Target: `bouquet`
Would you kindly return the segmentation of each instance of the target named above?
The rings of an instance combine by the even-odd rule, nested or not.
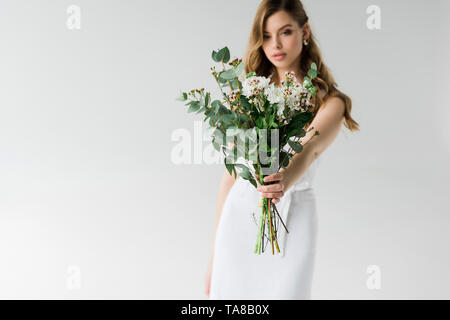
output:
[[[229,173],[237,178],[236,167],[239,172],[239,176],[248,181],[256,188],[260,185],[265,185],[264,178],[286,168],[295,154],[302,152],[303,146],[298,140],[306,135],[304,128],[313,118],[313,114],[310,110],[314,105],[311,101],[317,90],[312,81],[318,74],[316,64],[312,63],[310,68],[301,85],[297,80],[293,71],[285,73],[285,79],[282,83],[281,88],[270,82],[271,78],[259,76],[254,72],[244,73],[244,63],[238,57],[231,61],[229,49],[225,47],[212,53],[212,59],[223,67],[219,72],[215,67],[211,67],[211,72],[220,88],[221,98],[211,102],[211,94],[202,88],[181,93],[177,100],[187,101],[188,112],[204,113],[204,122],[208,120],[210,127],[206,129],[212,138],[211,142],[216,150],[223,153],[225,166]],[[280,222],[288,234],[288,230],[275,205],[270,198],[262,198],[261,211],[254,254],[264,252],[264,239],[270,240],[273,255],[275,247],[280,252],[277,236]],[[245,164],[236,162],[239,158],[244,160]],[[309,140],[319,134],[316,130]]]

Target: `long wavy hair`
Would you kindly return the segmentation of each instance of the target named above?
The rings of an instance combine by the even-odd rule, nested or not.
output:
[[[300,0],[262,0],[255,15],[249,40],[244,58],[245,72],[256,72],[257,75],[267,77],[272,76],[271,82],[279,82],[278,75],[275,71],[275,67],[267,58],[262,48],[265,23],[270,16],[279,11],[286,11],[302,28],[308,21],[308,17]],[[307,74],[312,62],[317,64],[318,76],[311,81],[317,90],[317,94],[313,98],[314,106],[312,110],[314,116],[316,115],[320,107],[328,98],[333,96],[341,98],[345,102],[344,125],[351,131],[359,131],[359,124],[351,117],[352,101],[346,94],[337,89],[337,85],[332,75],[323,61],[322,56],[316,41],[315,37],[311,31],[307,46],[303,46],[300,56],[300,70],[303,75]],[[323,89],[325,93],[323,97],[320,94]],[[310,123],[305,126],[308,127]]]

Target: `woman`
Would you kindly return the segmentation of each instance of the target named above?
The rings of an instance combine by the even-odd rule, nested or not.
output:
[[[314,126],[300,141],[304,146],[302,152],[295,155],[288,166],[280,172],[266,177],[264,181],[273,183],[255,189],[249,182],[239,177],[236,179],[225,170],[220,186],[217,208],[215,237],[208,271],[206,277],[206,293],[210,299],[310,299],[316,245],[317,227],[315,196],[312,183],[319,157],[335,139],[339,132],[343,123],[351,131],[359,131],[359,125],[351,116],[351,99],[339,90],[332,76],[322,60],[320,52],[308,23],[308,17],[300,0],[263,0],[259,6],[254,21],[245,60],[246,73],[254,71],[259,75],[269,77],[277,86],[281,86],[286,71],[293,71],[301,84],[313,61],[317,64],[318,76],[313,82],[319,92],[314,99],[313,120],[305,126],[306,131]],[[256,203],[262,197],[270,198],[280,209],[289,233],[284,240],[283,254],[273,254],[268,248],[261,256],[254,253],[257,227],[250,214],[261,212]],[[320,134],[307,142],[317,129]]]

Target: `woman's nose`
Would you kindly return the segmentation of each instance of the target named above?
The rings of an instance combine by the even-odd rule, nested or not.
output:
[[[281,43],[278,37],[274,37],[274,41],[273,39],[274,43],[273,44],[274,48],[280,49],[281,47]]]

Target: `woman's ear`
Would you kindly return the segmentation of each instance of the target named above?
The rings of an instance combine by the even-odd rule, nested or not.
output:
[[[310,36],[310,31],[309,24],[310,23],[306,22],[303,27],[303,39],[309,40]]]

